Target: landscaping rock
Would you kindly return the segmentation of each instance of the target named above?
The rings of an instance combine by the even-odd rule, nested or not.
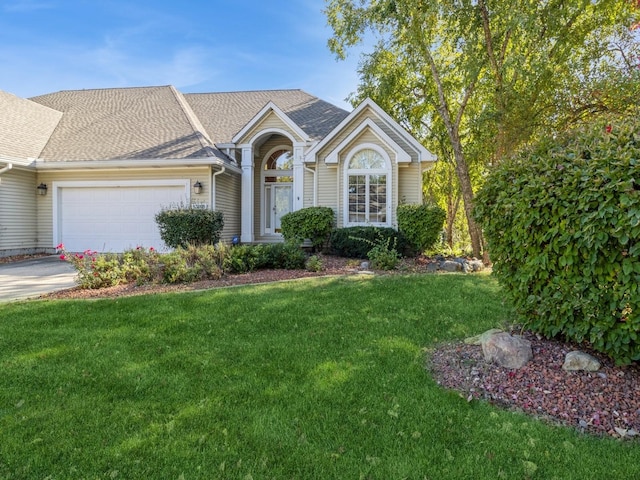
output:
[[[468,261],[468,265],[472,268],[471,269],[472,272],[476,272],[484,270],[484,265],[482,261],[474,258],[473,259]]]
[[[578,351],[571,351],[565,356],[565,360],[562,369],[569,371],[577,371],[581,370],[588,371],[596,371],[600,369],[601,365],[599,361],[594,357],[584,352]]]
[[[440,263],[440,268],[445,271],[448,272],[458,272],[462,271],[462,264],[458,262],[450,260],[446,260]]]
[[[503,332],[503,330],[494,328],[486,331],[481,334],[466,338],[464,341],[464,343],[472,345],[481,345],[491,336],[495,334]]]
[[[438,267],[439,269],[438,263],[434,262],[429,262],[426,267],[426,271],[429,273],[434,273],[438,271]]]
[[[505,368],[518,369],[526,365],[533,356],[531,342],[521,336],[513,336],[505,332],[501,332],[489,336],[482,344],[482,348],[485,360],[488,362],[493,362]]]

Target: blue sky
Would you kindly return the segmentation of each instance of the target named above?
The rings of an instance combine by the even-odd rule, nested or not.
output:
[[[324,0],[86,0],[0,0],[0,89],[24,98],[62,90],[173,84],[183,92],[212,92],[299,88],[344,108],[351,109],[343,99],[356,89],[358,54],[351,54],[347,61],[337,61],[326,45],[331,33],[323,13]]]

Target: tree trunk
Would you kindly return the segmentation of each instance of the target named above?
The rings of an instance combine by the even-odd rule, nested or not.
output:
[[[472,246],[473,256],[477,258],[481,258],[482,252],[482,246],[481,231],[474,219],[473,214],[473,205],[474,195],[468,168],[462,149],[461,143],[456,131],[450,131],[452,145],[454,150],[455,168],[461,188],[464,209],[467,221]]]

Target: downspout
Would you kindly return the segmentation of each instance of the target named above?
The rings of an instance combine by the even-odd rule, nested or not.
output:
[[[215,199],[216,185],[216,181],[215,177],[225,172],[226,168],[227,167],[223,166],[220,168],[222,169],[217,172],[212,174],[211,185],[212,186],[210,195],[211,195],[210,203],[212,211],[216,209]]]
[[[11,163],[7,163],[1,170],[0,168],[0,175],[12,169],[13,165]],[[1,182],[1,178],[0,180]]]
[[[303,164],[303,169],[306,171],[311,173],[313,177],[313,206],[317,206],[317,190],[316,171],[310,168]]]

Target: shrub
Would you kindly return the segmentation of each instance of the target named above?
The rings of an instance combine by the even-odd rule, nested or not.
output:
[[[173,252],[163,255],[162,259],[164,267],[163,270],[163,281],[166,283],[187,283],[201,280],[212,279],[219,279],[222,275],[222,271],[218,264],[218,253],[214,245],[204,245],[200,246],[190,245],[185,248],[178,248]]]
[[[409,243],[403,234],[391,228],[384,228],[368,226],[357,226],[337,229],[332,232],[330,239],[330,247],[333,254],[348,258],[368,258],[368,254],[374,244],[380,241],[387,241],[387,239],[395,239],[395,249],[402,255],[408,255],[412,253],[411,248]]]
[[[371,263],[371,268],[382,270],[391,270],[395,269],[399,261],[400,256],[396,248],[397,238],[388,237],[386,240],[381,238],[376,242],[373,245],[367,254],[367,256]]]
[[[324,266],[322,261],[321,258],[316,255],[311,255],[307,260],[305,264],[305,269],[311,272],[321,272]]]
[[[404,204],[398,206],[397,210],[398,230],[402,232],[415,250],[420,253],[434,246],[441,236],[444,222],[446,218],[446,214],[444,210],[438,206],[425,204],[421,205]]]
[[[224,225],[223,214],[221,212],[204,209],[197,209],[190,206],[181,206],[171,209],[164,209],[156,214],[155,218],[160,230],[160,235],[164,243],[171,248],[176,248],[180,247],[185,248],[189,245],[204,245],[208,244],[212,245],[218,242]]]
[[[227,256],[224,261],[223,268],[225,272],[234,273],[245,273],[260,269],[302,269],[305,267],[306,255],[302,249],[296,244],[284,243],[274,243],[276,244],[252,245],[239,245],[231,248]]]
[[[304,251],[297,244],[285,242],[287,243],[279,243],[264,245],[267,263],[261,268],[290,269],[304,269],[307,257]]]
[[[147,249],[139,247],[125,251],[122,255],[110,253],[100,254],[95,251],[87,250],[82,253],[69,254],[64,250],[64,245],[60,244],[57,248],[60,254],[60,258],[73,264],[77,272],[77,281],[80,288],[87,289],[96,289],[114,286],[124,283],[134,282],[140,284],[155,280],[159,274],[160,267],[158,254],[153,247]]]
[[[286,241],[301,244],[308,239],[311,241],[313,251],[320,249],[326,244],[334,224],[334,211],[328,207],[309,207],[284,215],[281,220],[281,228],[282,234]]]
[[[621,119],[611,125],[600,123],[574,131],[558,139],[545,140],[511,161],[505,162],[492,172],[476,199],[475,215],[483,227],[497,275],[518,312],[530,328],[549,337],[559,335],[576,342],[588,342],[597,350],[608,354],[621,365],[640,359],[640,177],[640,122],[635,119]]]

